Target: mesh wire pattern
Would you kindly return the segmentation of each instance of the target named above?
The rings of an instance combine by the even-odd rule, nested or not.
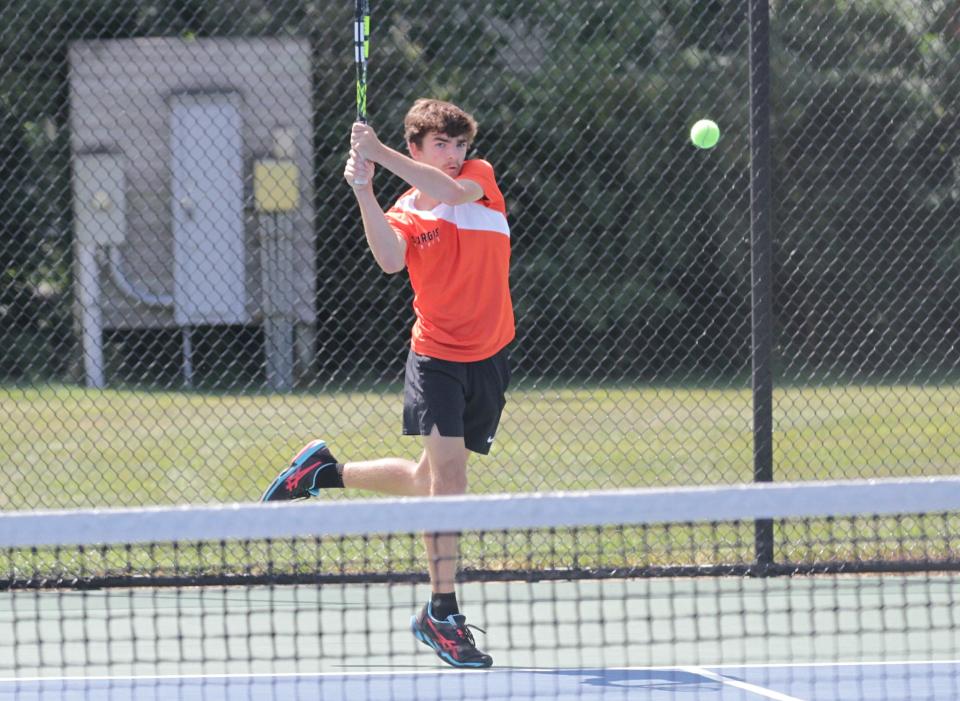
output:
[[[342,171],[354,97],[350,3],[317,0],[216,2],[13,0],[0,9],[0,375],[0,454],[12,473],[0,509],[248,500],[306,440],[323,435],[348,459],[415,453],[420,447],[399,438],[399,384],[412,315],[406,281],[379,274],[369,256]],[[473,13],[444,0],[427,13],[414,2],[373,2],[369,118],[387,144],[403,149],[400,120],[413,97],[431,95],[460,102],[479,118],[481,131],[473,152],[494,162],[507,202],[513,237],[512,284],[520,334],[511,350],[516,378],[494,457],[472,467],[472,489],[491,492],[748,481],[753,474],[750,422],[748,27],[746,4],[610,0],[595,3],[484,0]],[[960,463],[956,381],[960,282],[957,229],[958,18],[952,1],[771,3],[776,479],[811,479],[956,473]],[[176,195],[176,170],[170,151],[174,112],[198,107],[170,97],[209,92],[242,94],[238,209],[204,209]],[[214,231],[231,215],[244,230],[241,250],[210,240],[195,259],[234,262],[203,269],[198,290],[243,289],[244,308],[224,323],[178,323],[169,307],[174,275],[173,210]],[[81,220],[117,212],[105,190],[88,201],[75,196],[80,159],[90,155],[120,158],[128,235],[117,241],[102,227],[84,247]],[[254,164],[290,159],[301,174],[296,210],[258,210]],[[81,312],[97,287],[103,294],[103,389],[89,389]],[[721,142],[707,153],[690,145],[686,130],[702,116],[721,125]],[[380,172],[376,190],[386,206],[404,185]],[[229,155],[208,139],[205,153],[212,161]],[[237,299],[206,299],[198,292],[190,308]],[[211,273],[232,270],[231,286]]]
[[[707,694],[745,681],[791,690],[790,698],[850,698],[848,683],[915,697],[948,698],[958,685],[957,569],[947,534],[925,539],[916,524],[956,516],[958,505],[950,481],[857,485],[858,494],[837,486],[810,499],[809,485],[791,489],[791,516],[778,519],[811,566],[780,576],[756,576],[726,565],[746,556],[727,547],[728,531],[749,530],[756,515],[775,517],[785,507],[749,501],[764,488],[739,493],[739,516],[718,504],[717,495],[677,491],[673,516],[627,514],[620,494],[563,495],[564,509],[548,508],[510,529],[498,527],[528,510],[513,510],[509,499],[457,501],[464,522],[459,600],[469,620],[486,630],[477,639],[496,661],[491,676],[435,678],[437,658],[410,635],[410,618],[429,597],[429,587],[413,574],[425,568],[419,533],[406,533],[395,517],[411,503],[378,502],[383,518],[366,537],[359,521],[344,527],[318,517],[332,505],[275,509],[257,507],[273,519],[251,525],[250,512],[206,511],[187,528],[208,528],[209,537],[180,541],[155,534],[178,532],[188,515],[183,509],[155,509],[141,533],[122,528],[130,514],[75,511],[76,520],[109,535],[108,544],[84,543],[82,532],[61,532],[53,514],[6,516],[21,532],[4,531],[4,572],[22,581],[6,581],[0,618],[0,694],[16,678],[23,693],[44,688],[131,699],[148,686],[205,685],[204,699],[244,692],[257,699],[323,693],[325,698],[414,698],[431,693],[469,698],[630,698],[659,689],[666,676],[686,683],[669,689]],[[922,542],[928,560],[914,571],[875,573],[831,570],[833,551],[852,547],[896,551]],[[465,563],[494,567],[529,556],[533,542],[539,555],[574,567],[537,577],[492,579],[474,576]],[[700,566],[700,571],[664,568],[657,577],[637,576],[629,568],[638,559]],[[434,530],[447,532],[454,514],[436,503],[417,504]],[[274,538],[277,528],[299,529],[306,520],[317,525],[309,541],[294,544]],[[65,572],[113,574],[115,580],[52,582],[44,579]],[[601,559],[624,567],[590,572],[575,568]],[[208,581],[192,581],[200,564],[215,576]],[[924,512],[924,501],[941,510],[953,501],[945,516]],[[493,531],[473,530],[484,518],[499,525]],[[639,506],[664,498],[659,491],[637,500]],[[597,513],[603,515],[592,528],[583,525]],[[312,572],[313,581],[287,575]],[[64,544],[49,545],[58,531]],[[358,518],[364,505],[350,504]],[[824,510],[840,514],[826,521]]]

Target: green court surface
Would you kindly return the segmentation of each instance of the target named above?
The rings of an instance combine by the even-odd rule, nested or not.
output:
[[[924,575],[828,576],[766,579],[710,578],[488,583],[463,584],[460,597],[469,621],[485,628],[477,643],[494,657],[495,667],[488,671],[450,669],[409,633],[410,617],[428,596],[426,587],[412,584],[148,589],[70,592],[22,591],[0,593],[0,597],[0,699],[64,698],[300,698],[349,699],[380,698],[650,698],[747,699],[954,698],[960,670],[952,661],[960,647],[960,630],[951,604],[959,595],[957,578]]]

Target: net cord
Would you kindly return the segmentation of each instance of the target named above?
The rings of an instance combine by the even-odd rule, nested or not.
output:
[[[349,500],[319,500],[285,504],[248,503],[0,513],[0,546],[9,548],[155,542],[243,540],[429,532],[448,532],[732,521],[763,519],[898,515],[960,511],[960,477],[945,476],[926,478],[752,484],[600,491]]]

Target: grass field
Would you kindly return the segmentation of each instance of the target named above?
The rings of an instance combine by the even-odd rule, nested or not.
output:
[[[302,444],[313,437],[326,437],[340,461],[394,455],[417,456],[419,440],[399,435],[400,390],[283,395],[182,393],[133,390],[89,390],[64,384],[25,388],[0,388],[0,452],[7,481],[0,495],[1,509],[245,501],[256,499],[267,482]],[[512,391],[492,455],[471,460],[472,492],[564,490],[744,482],[753,478],[750,390],[732,389],[527,386]],[[960,473],[960,386],[844,386],[782,389],[775,392],[774,473],[778,481]]]
[[[350,393],[270,395],[212,394],[126,390],[93,391],[69,386],[0,389],[3,427],[0,440],[8,486],[0,495],[0,509],[242,501],[254,501],[278,468],[310,437],[325,436],[341,460],[397,454],[415,457],[419,441],[398,435],[400,395],[396,389]],[[472,492],[589,489],[744,482],[752,478],[751,400],[749,390],[669,387],[599,388],[526,387],[513,391],[493,455],[474,459],[471,469]],[[775,476],[780,480],[957,474],[960,464],[960,387],[845,386],[783,389],[775,393]],[[464,563],[486,569],[600,567],[749,562],[753,556],[753,524],[740,526],[609,530],[510,535],[506,541],[463,540]],[[350,571],[383,570],[398,566],[384,542],[367,552],[367,542],[355,539],[350,543],[235,544],[223,552],[217,545],[148,551],[160,562],[146,560],[147,550],[119,548],[90,555],[104,572],[167,572],[175,566],[200,572],[222,568],[248,572],[267,563],[284,571],[311,571],[319,559]],[[778,527],[778,558],[810,563],[827,559],[899,559],[950,551],[942,520],[918,521],[864,521],[848,533],[838,524],[820,523],[792,534]],[[55,553],[23,553],[0,557],[0,568],[8,572],[62,573]]]

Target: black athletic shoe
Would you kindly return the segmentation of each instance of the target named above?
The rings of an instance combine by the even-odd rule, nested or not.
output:
[[[337,470],[337,463],[324,441],[318,439],[307,444],[293,459],[289,467],[280,473],[259,500],[263,502],[270,501],[301,499],[319,495],[320,489],[316,486],[318,474],[324,470]]]
[[[463,614],[453,614],[443,621],[433,618],[430,612],[432,607],[428,603],[420,612],[411,618],[411,630],[416,638],[434,650],[443,661],[454,667],[479,668],[492,667],[492,657],[478,650],[469,627],[483,631],[475,626],[467,626]]]

